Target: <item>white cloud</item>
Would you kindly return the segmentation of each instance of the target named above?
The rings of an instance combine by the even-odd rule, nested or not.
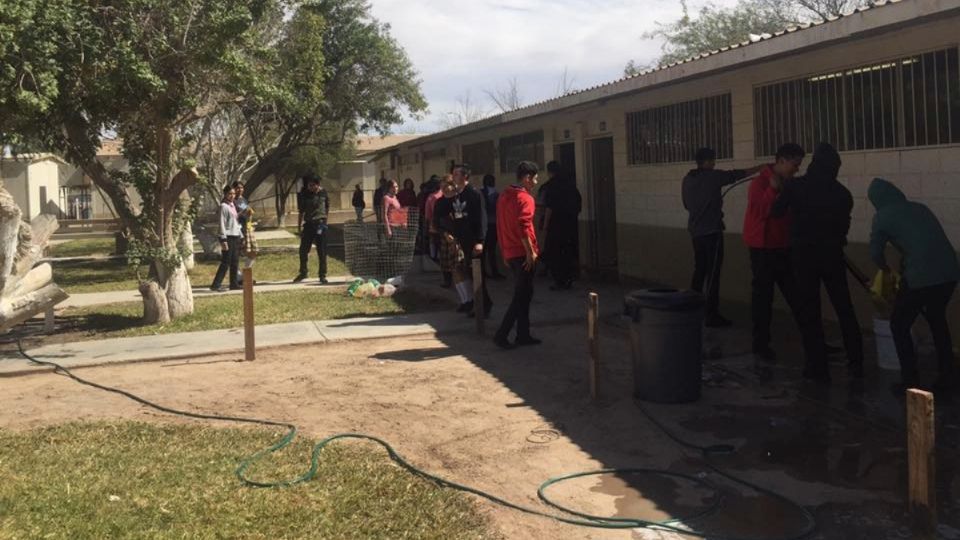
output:
[[[391,25],[393,35],[406,50],[422,77],[422,89],[430,104],[430,116],[421,122],[412,122],[403,128],[429,132],[439,129],[436,120],[443,112],[455,110],[456,99],[470,88],[474,101],[483,98],[484,107],[494,111],[482,91],[505,85],[510,78],[517,77],[524,103],[529,104],[553,97],[561,74],[566,67],[580,89],[618,79],[630,58],[645,64],[658,56],[661,43],[642,38],[644,33],[655,28],[655,23],[675,20],[681,13],[680,2],[671,0],[372,0],[373,15]],[[733,4],[736,0],[722,0],[719,4]]]

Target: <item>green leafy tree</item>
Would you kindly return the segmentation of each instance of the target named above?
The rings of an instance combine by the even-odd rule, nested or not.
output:
[[[390,27],[373,18],[367,0],[314,0],[305,4],[297,11],[282,39],[279,76],[298,98],[293,103],[261,102],[247,113],[252,116],[267,114],[272,120],[259,129],[252,129],[252,136],[257,142],[259,160],[247,178],[247,190],[252,193],[265,180],[279,172],[290,175],[291,163],[307,164],[312,161],[320,166],[343,154],[358,134],[371,132],[388,133],[392,125],[402,124],[406,113],[417,117],[426,107],[418,75],[405,52],[390,34]]]
[[[686,0],[681,0],[683,14],[678,20],[668,23],[657,23],[656,29],[643,35],[647,39],[663,39],[662,54],[654,63],[661,66],[667,65],[734,44],[750,40],[752,36],[772,34],[793,25],[815,20],[823,20],[868,5],[869,0],[740,0],[735,7],[723,8],[711,3],[705,4],[695,16],[691,16]],[[643,70],[631,59],[624,69],[624,75],[634,75]]]
[[[195,165],[199,136],[225,108],[244,101],[293,100],[270,76],[277,51],[257,39],[259,24],[282,20],[284,6],[273,0],[6,0],[0,20],[0,131],[6,140],[60,153],[82,169],[109,198],[130,240],[130,257],[150,270],[141,280],[145,323],[161,322],[193,312],[193,297],[180,249],[180,235],[191,222],[193,207],[183,194],[202,179]],[[124,140],[123,152],[130,165],[127,171],[107,170],[95,157],[104,134],[111,131]],[[135,205],[130,194],[135,191],[143,203]]]

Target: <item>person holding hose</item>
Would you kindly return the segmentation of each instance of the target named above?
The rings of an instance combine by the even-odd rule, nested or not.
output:
[[[695,263],[691,286],[691,290],[704,293],[706,298],[705,323],[706,327],[726,327],[733,324],[719,313],[719,283],[724,252],[723,235],[725,228],[723,220],[723,188],[758,173],[765,165],[743,170],[720,170],[715,168],[715,150],[701,147],[695,154],[696,168],[689,171],[682,182],[682,203],[689,214],[688,229],[692,239]]]
[[[916,354],[910,328],[922,313],[927,320],[934,342],[939,365],[938,379],[933,388],[935,392],[948,393],[956,390],[957,382],[951,335],[946,315],[946,310],[960,277],[960,264],[957,259],[957,254],[937,218],[929,208],[917,202],[908,201],[904,193],[890,182],[877,178],[869,185],[868,198],[876,209],[872,227],[870,246],[871,258],[880,269],[887,271],[891,270],[885,258],[885,247],[889,242],[900,252],[903,277],[890,320],[891,328],[901,368],[901,383],[893,389],[900,393],[919,384]]]
[[[803,177],[785,183],[771,211],[773,217],[777,219],[792,213],[791,233],[791,260],[797,288],[796,301],[796,316],[801,330],[806,358],[804,377],[823,382],[830,381],[821,310],[821,284],[825,287],[840,323],[845,349],[848,359],[848,373],[855,378],[863,377],[863,346],[861,330],[853,305],[847,280],[844,250],[850,226],[853,201],[850,191],[837,181],[842,162],[839,154],[830,144],[822,142],[816,146],[810,165]]]

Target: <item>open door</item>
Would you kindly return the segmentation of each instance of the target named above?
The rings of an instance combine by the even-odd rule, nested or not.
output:
[[[587,164],[586,171],[589,176],[587,180],[590,199],[589,203],[591,223],[591,265],[599,271],[610,270],[615,271],[618,263],[617,223],[616,208],[616,194],[614,174],[613,138],[602,138],[587,141]]]

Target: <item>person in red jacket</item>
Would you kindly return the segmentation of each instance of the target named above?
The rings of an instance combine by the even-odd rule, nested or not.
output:
[[[524,161],[517,166],[517,183],[506,189],[499,197],[496,212],[497,234],[502,256],[513,274],[515,282],[514,296],[494,337],[494,343],[501,348],[508,349],[518,346],[539,345],[541,341],[531,336],[530,331],[529,310],[533,295],[534,275],[539,252],[533,223],[536,204],[531,192],[538,182],[538,167],[534,162]],[[516,324],[516,340],[511,344],[508,337]]]
[[[775,162],[761,171],[749,186],[748,203],[743,230],[744,241],[749,249],[753,276],[752,287],[753,353],[766,362],[774,362],[777,356],[770,346],[770,330],[775,284],[779,289],[794,312],[796,287],[790,261],[790,231],[791,217],[789,213],[778,217],[771,216],[772,207],[783,187],[798,171],[806,154],[799,145],[788,143],[778,149]]]

